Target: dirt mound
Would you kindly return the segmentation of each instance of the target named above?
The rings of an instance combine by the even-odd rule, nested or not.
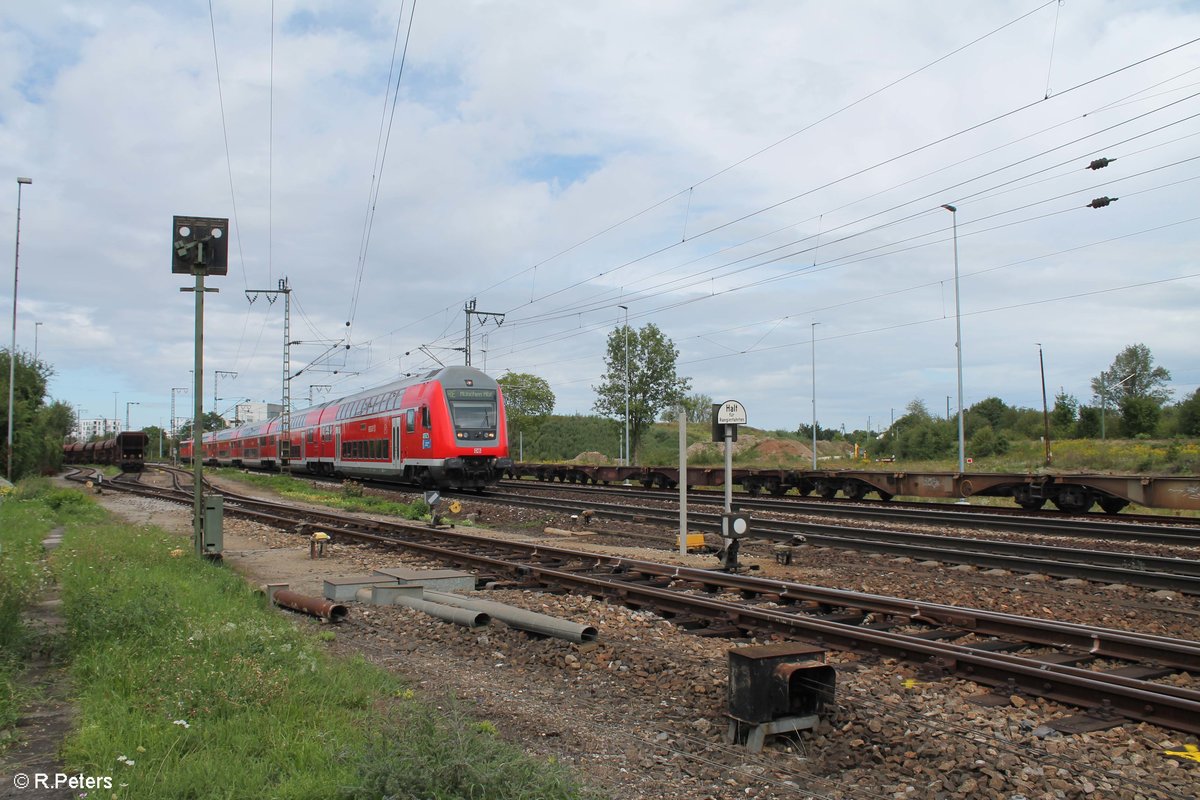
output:
[[[794,440],[765,439],[757,446],[756,455],[767,459],[780,460],[795,458],[811,458],[811,449],[799,442]]]
[[[594,451],[589,451],[578,454],[575,458],[571,459],[571,463],[587,465],[604,465],[610,462],[609,457],[602,453]]]

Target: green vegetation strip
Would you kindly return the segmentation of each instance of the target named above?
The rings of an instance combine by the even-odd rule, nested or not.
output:
[[[22,623],[21,613],[43,590],[49,579],[49,571],[42,557],[42,541],[55,525],[53,503],[61,501],[61,496],[50,495],[42,502],[31,501],[29,488],[23,486],[0,489],[0,750],[11,737],[4,732],[11,730],[23,702],[28,699],[19,689],[18,678],[32,642],[28,631]],[[37,490],[44,491],[48,485],[43,481],[37,483]]]
[[[51,560],[62,588],[74,682],[80,709],[79,726],[63,746],[70,773],[112,777],[111,795],[120,798],[485,798],[570,798],[582,794],[561,766],[534,759],[501,739],[492,723],[471,721],[455,708],[436,709],[420,701],[400,679],[359,659],[340,659],[323,652],[333,633],[267,608],[239,576],[193,557],[185,541],[154,528],[134,528],[114,520],[82,493],[57,490],[17,504],[22,519],[65,525],[67,534]]]
[[[418,521],[429,514],[429,506],[420,498],[411,505],[364,493],[363,484],[347,479],[338,487],[332,484],[322,484],[288,475],[251,472],[230,468],[214,470],[217,476],[276,492],[287,499],[332,507],[352,513],[369,513],[394,516]]]

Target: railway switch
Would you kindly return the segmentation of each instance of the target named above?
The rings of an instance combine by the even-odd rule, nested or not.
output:
[[[779,644],[734,648],[728,651],[729,665],[727,742],[742,744],[751,752],[759,752],[767,735],[810,729],[816,726],[824,709],[833,704],[836,680],[834,668],[826,663],[826,650],[805,644],[788,642]]]

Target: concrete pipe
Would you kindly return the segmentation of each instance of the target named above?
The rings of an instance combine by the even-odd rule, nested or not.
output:
[[[490,615],[483,610],[456,606],[401,596],[394,599],[394,605],[411,608],[445,621],[471,628],[486,626],[490,621]]]
[[[435,602],[458,607],[482,611],[514,628],[579,643],[593,641],[597,638],[598,632],[595,627],[560,619],[552,616],[485,599],[469,598],[454,594],[426,590],[425,596]]]

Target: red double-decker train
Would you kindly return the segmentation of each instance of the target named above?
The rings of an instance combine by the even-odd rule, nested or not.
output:
[[[287,437],[282,436],[282,418],[203,434],[202,457],[205,464],[301,470],[316,474],[388,479],[430,487],[479,489],[495,483],[510,465],[502,391],[494,379],[473,367],[451,366],[291,413]],[[193,441],[181,442],[180,458],[191,460]]]

